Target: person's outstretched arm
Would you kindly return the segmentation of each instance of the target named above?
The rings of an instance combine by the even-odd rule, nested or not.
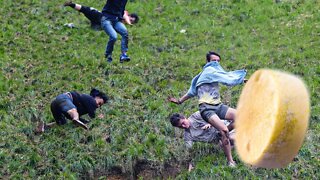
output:
[[[133,24],[131,23],[128,11],[124,11],[124,13],[123,18],[125,23],[131,25]]]
[[[168,97],[168,101],[169,101],[176,104],[181,104],[185,101],[191,98],[188,94],[186,94],[181,97],[182,98],[177,99],[173,97],[169,96],[171,97]]]

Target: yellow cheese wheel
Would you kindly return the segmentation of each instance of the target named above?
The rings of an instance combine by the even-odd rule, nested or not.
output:
[[[235,145],[241,160],[248,164],[258,167],[273,168],[278,168],[283,167],[289,164],[297,154],[303,142],[308,126],[310,111],[310,104],[308,92],[302,80],[296,76],[275,70],[262,69],[255,72],[249,79],[241,93],[237,107],[237,111],[235,123],[236,133]]]

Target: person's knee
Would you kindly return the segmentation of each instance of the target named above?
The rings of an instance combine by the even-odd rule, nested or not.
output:
[[[123,31],[122,33],[121,31],[121,36],[125,38],[128,38],[128,31]]]
[[[226,113],[225,117],[227,118],[225,119],[231,120],[235,120],[236,116],[236,110],[232,108],[229,108]]]
[[[117,40],[117,36],[110,36],[109,41],[112,42],[116,42]]]

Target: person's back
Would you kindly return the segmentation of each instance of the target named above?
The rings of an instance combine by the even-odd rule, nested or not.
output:
[[[85,94],[81,94],[75,91],[71,92],[73,98],[73,102],[77,108],[77,110],[80,116],[86,114],[87,114],[92,118],[96,117],[95,116],[95,113],[94,113],[97,108],[98,108],[96,104],[95,100],[92,96]]]
[[[105,16],[113,15],[114,16],[120,19],[122,19],[124,14],[125,6],[127,2],[127,0],[107,0],[106,4],[105,5],[102,10],[102,14]]]

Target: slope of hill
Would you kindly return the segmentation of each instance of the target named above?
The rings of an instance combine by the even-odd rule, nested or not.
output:
[[[153,177],[190,179],[233,178],[277,178],[318,179],[320,166],[319,154],[320,126],[319,122],[320,72],[320,2],[316,0],[278,0],[274,1],[236,0],[208,0],[204,1],[168,0],[130,0],[126,8],[131,12],[137,12],[141,19],[137,25],[127,27],[130,34],[129,51],[132,61],[120,65],[118,59],[120,52],[120,40],[116,43],[113,63],[109,64],[102,58],[108,38],[105,32],[91,30],[85,17],[73,10],[62,6],[63,2],[38,0],[30,0],[14,1],[4,0],[1,10],[0,84],[0,176],[4,179],[61,179],[90,179],[108,177],[119,178],[129,177],[149,179]],[[248,70],[248,77],[255,71],[261,68],[269,68],[282,70],[296,74],[302,77],[309,89],[311,100],[311,114],[309,130],[304,143],[298,155],[288,167],[274,170],[249,167],[242,163],[234,152],[239,167],[233,169],[226,166],[223,153],[218,146],[199,144],[194,147],[197,152],[195,156],[196,168],[189,174],[186,169],[186,156],[180,130],[174,130],[168,121],[168,116],[175,111],[189,115],[197,110],[196,98],[179,106],[165,102],[168,95],[180,96],[187,91],[192,77],[200,71],[205,62],[205,53],[210,50],[217,50],[222,56],[221,65],[228,70],[244,68]],[[50,101],[60,93],[72,90],[89,93],[91,86],[106,91],[112,100],[99,111],[105,114],[105,119],[96,119],[90,122],[90,131],[85,131],[70,124],[50,130],[39,136],[33,132],[35,124],[41,120],[48,122],[54,121],[49,109]],[[231,88],[222,87],[222,99],[227,104],[235,108],[242,86]],[[79,3],[100,9],[104,5],[104,1],[81,0]],[[103,138],[106,134],[111,136],[111,142],[107,144]],[[76,28],[66,28],[65,23],[73,23]]]

